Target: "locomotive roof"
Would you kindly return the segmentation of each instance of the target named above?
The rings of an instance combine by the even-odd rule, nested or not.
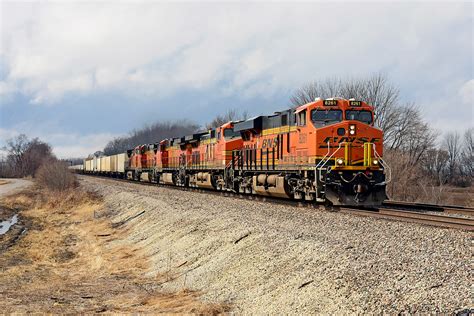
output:
[[[345,109],[356,108],[362,108],[366,109],[368,108],[373,109],[373,107],[365,102],[356,100],[352,98],[350,99],[346,99],[338,97],[334,97],[325,99],[316,98],[314,102],[310,102],[306,104],[300,106],[296,108],[295,115],[305,110],[310,107],[314,106],[328,108],[328,109],[335,108]]]
[[[275,112],[274,114],[266,116],[259,116],[248,119],[245,121],[239,122],[234,125],[234,131],[236,132],[248,130],[261,130],[273,128],[290,125],[294,124],[293,109],[288,109],[283,111]]]
[[[205,131],[207,132],[200,132],[185,136],[184,139],[184,143],[188,143],[197,141],[199,140],[201,136],[208,134],[209,132]],[[183,142],[183,139],[180,140]]]

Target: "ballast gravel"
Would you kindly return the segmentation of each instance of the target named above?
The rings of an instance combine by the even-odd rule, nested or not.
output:
[[[233,312],[240,314],[401,313],[451,313],[473,308],[472,277],[472,234],[467,232],[325,211],[317,208],[300,208],[285,204],[277,204],[162,187],[150,186],[101,178],[80,176],[81,185],[102,195],[106,206],[115,216],[114,221],[122,221],[142,213],[119,228],[129,230],[128,239],[115,242],[133,242],[148,254],[152,264],[150,275],[178,271],[168,282],[155,285],[165,290],[177,290],[185,288],[201,291],[203,300],[231,304]]]

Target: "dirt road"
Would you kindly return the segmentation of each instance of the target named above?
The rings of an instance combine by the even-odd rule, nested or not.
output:
[[[123,224],[120,229],[127,232],[122,241],[113,241],[116,246],[126,242],[135,245],[151,263],[149,276],[174,271],[170,280],[160,286],[165,290],[174,291],[184,286],[200,291],[208,301],[230,303],[236,313],[251,314],[378,313],[450,313],[472,307],[470,264],[472,260],[471,244],[472,234],[459,231],[377,219],[211,195],[82,176],[81,181],[82,186],[103,196],[106,207],[115,214],[115,220]]]
[[[18,191],[31,185],[33,181],[21,179],[0,179],[1,180],[0,187],[0,198]]]

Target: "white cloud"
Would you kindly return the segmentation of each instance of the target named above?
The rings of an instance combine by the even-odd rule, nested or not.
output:
[[[248,96],[272,94],[283,89],[293,89],[303,82],[321,76],[365,74],[389,67],[399,79],[418,80],[420,75],[438,68],[436,73],[422,80],[441,82],[451,77],[455,71],[445,59],[447,43],[440,42],[438,37],[446,28],[460,20],[469,20],[472,5],[459,3],[338,4],[320,3],[284,4],[280,3],[209,4],[123,3],[2,3],[2,44],[0,55],[8,70],[6,76],[0,83],[0,95],[18,91],[30,97],[33,103],[57,103],[67,93],[85,93],[101,91],[157,96],[168,95],[184,88],[199,89],[214,88],[218,94],[232,92]],[[472,50],[469,29],[450,38],[454,53]],[[215,85],[222,80],[226,81],[225,89]]]
[[[102,148],[113,135],[105,133],[92,136],[81,136],[77,133],[63,134],[50,132],[59,131],[71,122],[62,122],[56,110],[69,95],[126,95],[145,99],[153,108],[142,112],[182,116],[181,107],[163,110],[166,105],[158,99],[165,96],[171,98],[193,88],[217,100],[228,96],[243,98],[235,102],[243,104],[246,98],[268,98],[288,93],[307,81],[325,77],[365,75],[382,70],[387,72],[394,84],[401,86],[403,101],[414,101],[423,108],[425,117],[433,127],[441,130],[462,129],[472,126],[473,89],[472,68],[472,3],[306,3],[220,3],[88,2],[61,3],[55,2],[21,3],[1,2],[0,83],[0,106],[19,94],[35,105],[53,105],[43,109],[50,112],[51,123],[43,123],[43,128],[19,115],[4,115],[15,122],[1,121],[9,130],[0,129],[0,142],[21,130],[51,142],[59,156],[85,155]],[[105,131],[112,125],[104,123],[100,130]],[[87,130],[87,122],[81,123],[81,129]],[[274,110],[279,110],[283,104],[275,104]],[[140,126],[137,118],[132,124]],[[115,118],[110,113],[109,122]],[[10,103],[8,110],[14,112]],[[458,107],[452,112],[453,104]],[[75,126],[67,130],[79,129]]]
[[[10,139],[20,134],[20,133],[16,132],[18,131],[8,129],[0,128],[0,140],[4,140]],[[0,143],[0,148],[3,147],[4,144]]]
[[[471,79],[463,84],[459,90],[459,97],[460,95],[462,101],[466,106],[470,106],[472,112],[473,108],[474,102],[474,79]]]
[[[101,152],[109,140],[118,135],[116,135],[105,133],[96,134],[83,136],[75,134],[64,134],[50,135],[45,138],[49,140],[53,146],[53,151],[57,157],[62,158],[87,157],[88,155],[100,150]]]

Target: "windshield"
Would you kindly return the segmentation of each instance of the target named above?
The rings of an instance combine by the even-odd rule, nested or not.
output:
[[[342,111],[340,110],[322,110],[316,109],[312,111],[311,112],[311,119],[315,126],[319,127],[333,124],[342,121]]]
[[[346,120],[356,120],[367,124],[371,124],[372,122],[372,114],[370,111],[364,110],[346,110],[345,114],[346,116]]]

